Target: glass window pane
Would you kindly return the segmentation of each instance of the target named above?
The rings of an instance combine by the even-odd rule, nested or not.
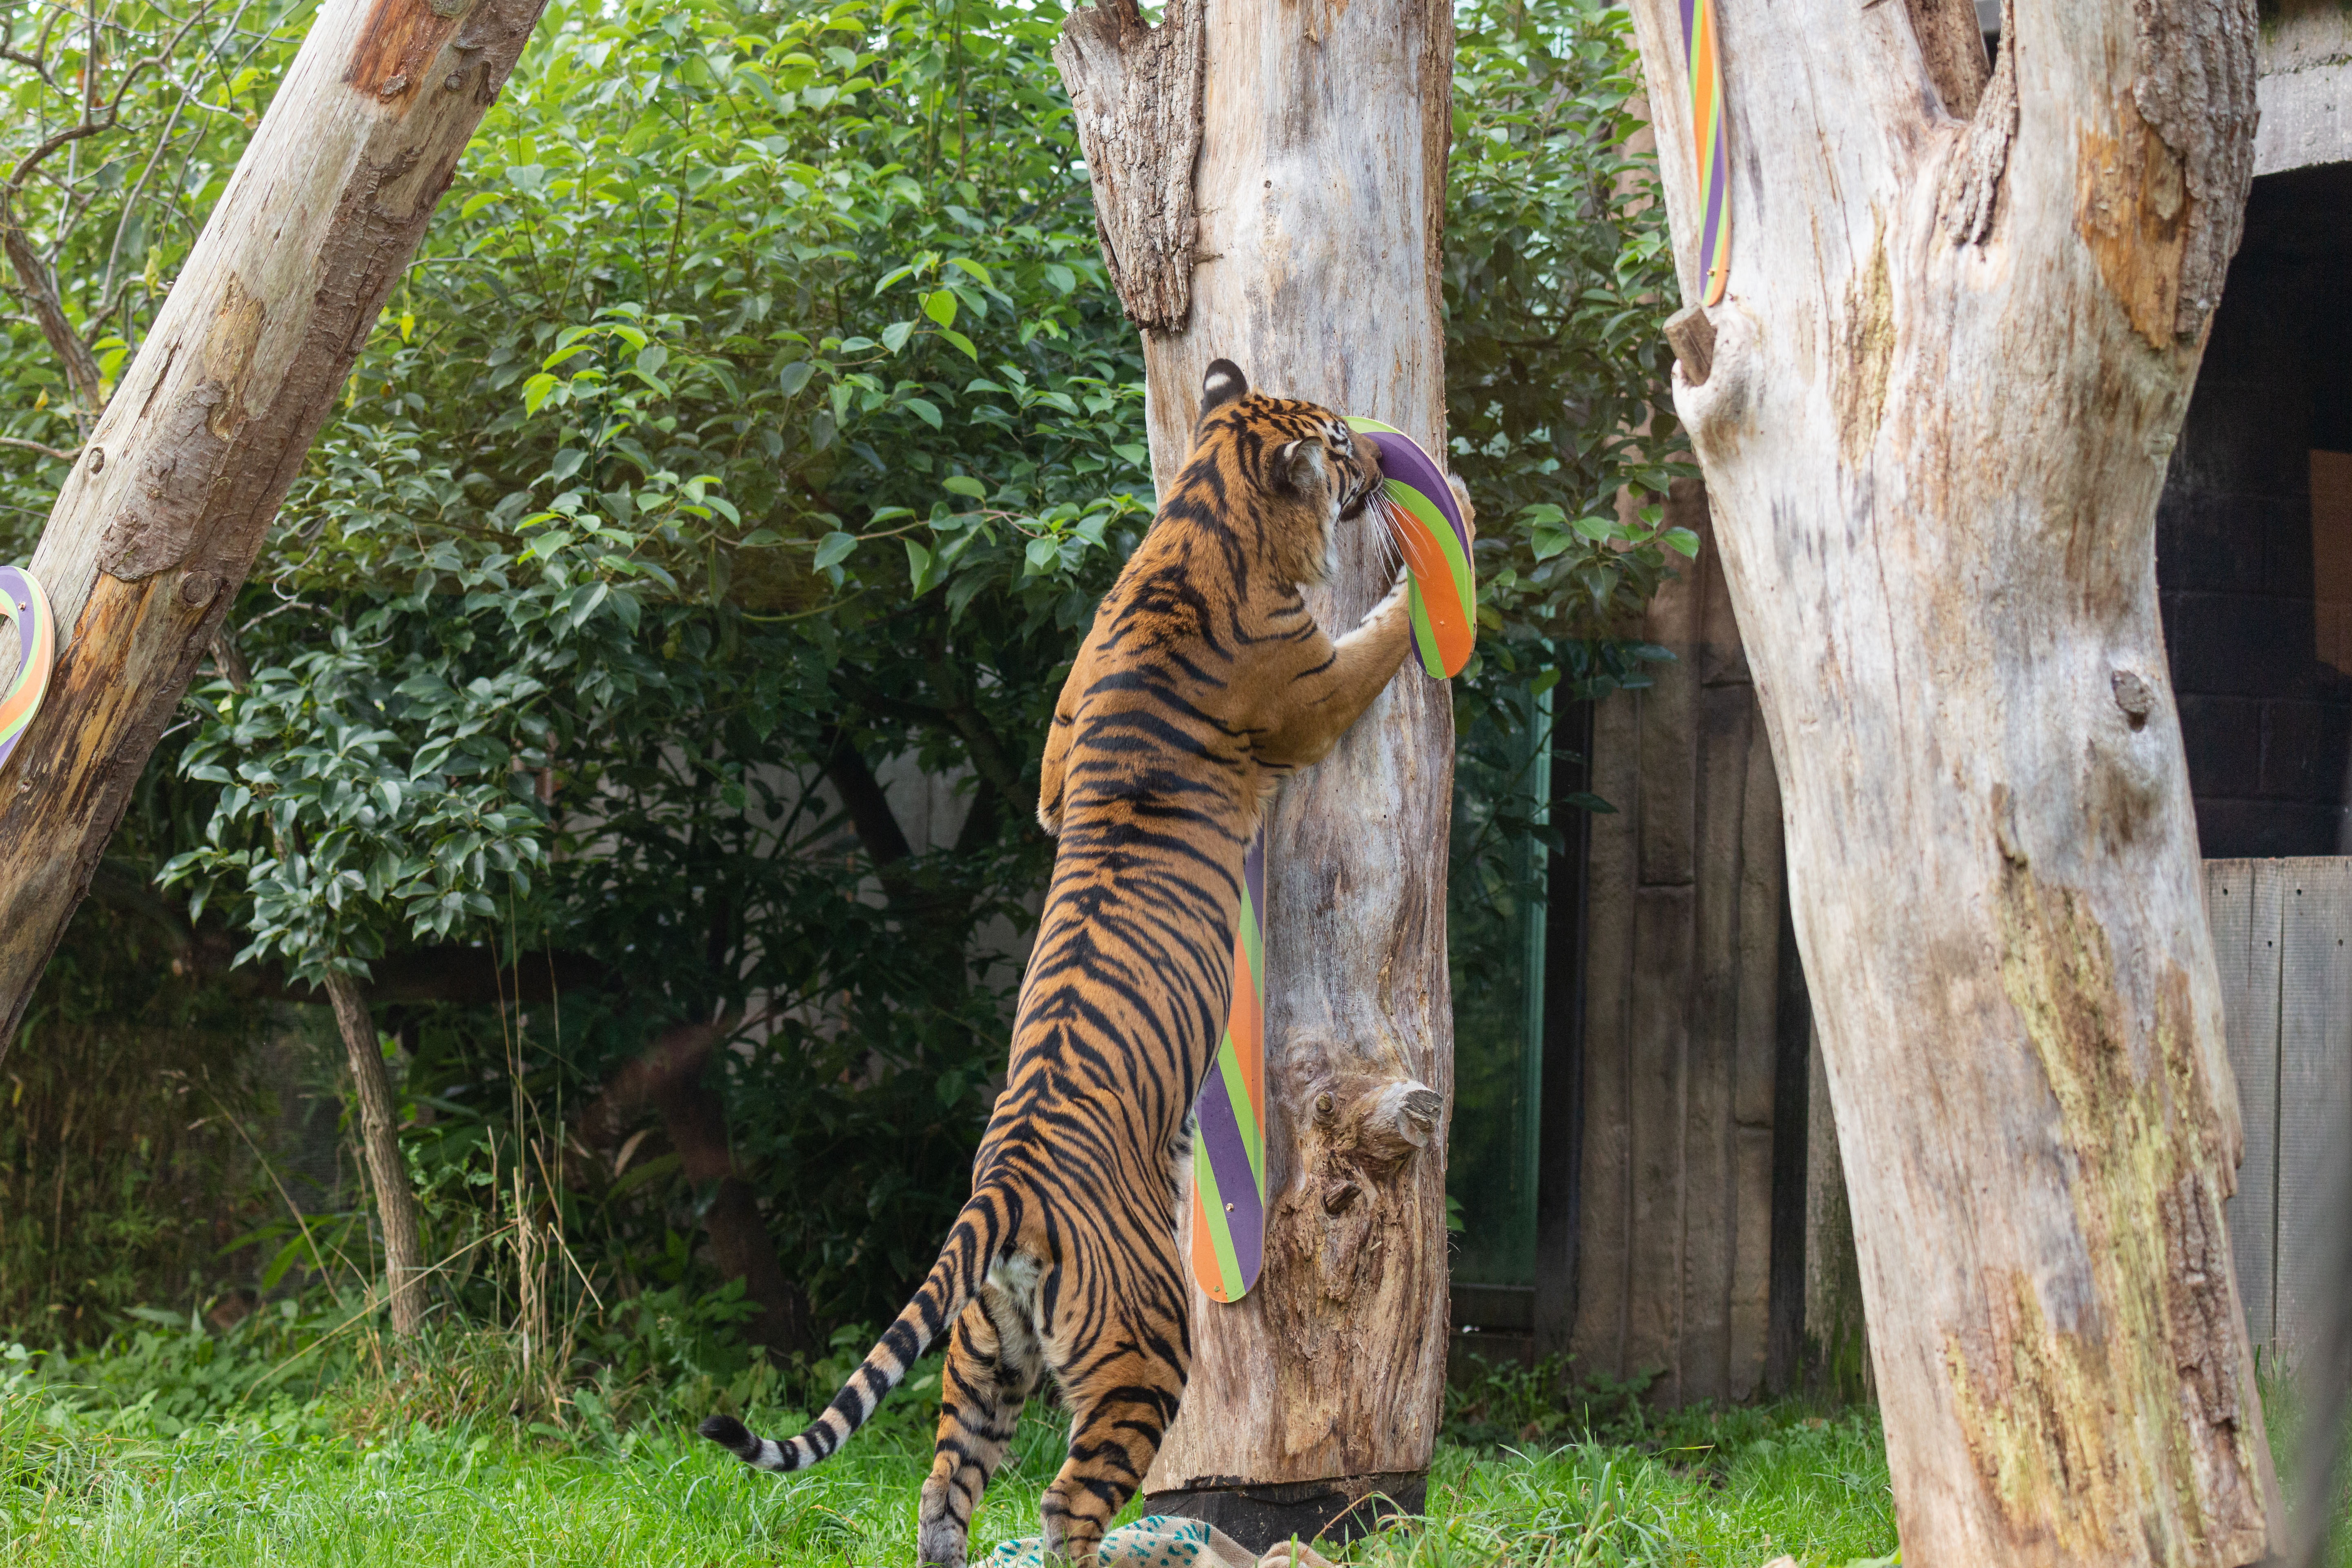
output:
[[[1523,689],[1507,694],[1493,714],[1476,720],[1457,744],[1454,809],[1449,874],[1448,931],[1454,994],[1455,1090],[1449,1146],[1448,1189],[1454,1235],[1451,1274],[1458,1283],[1524,1286],[1533,1284],[1544,978],[1546,849],[1532,830],[1542,826],[1549,795],[1550,691],[1533,695]]]

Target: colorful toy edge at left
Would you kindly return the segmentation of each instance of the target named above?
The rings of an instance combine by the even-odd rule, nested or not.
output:
[[[15,676],[0,700],[0,766],[5,766],[39,708],[47,690],[56,648],[56,626],[48,598],[37,581],[26,570],[14,566],[0,568],[0,616],[15,625],[18,637],[19,657]]]
[[[1466,666],[1475,642],[1476,600],[1471,535],[1443,469],[1411,437],[1377,420],[1354,416],[1348,420],[1352,430],[1370,437],[1380,452],[1385,477],[1381,512],[1411,573],[1410,604],[1415,645],[1426,672],[1434,679],[1450,679]]]

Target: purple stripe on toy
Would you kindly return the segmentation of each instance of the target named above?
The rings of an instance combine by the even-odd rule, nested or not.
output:
[[[1266,826],[1263,819],[1245,855],[1244,869],[1244,891],[1260,933],[1260,942],[1264,942]]]
[[[1717,263],[1722,235],[1723,208],[1727,197],[1727,177],[1719,177],[1708,183],[1705,225],[1701,232],[1701,272],[1703,278],[1712,273]],[[1727,169],[1727,129],[1719,120],[1713,136],[1715,163],[1718,168]]]
[[[1370,431],[1367,435],[1379,447],[1384,478],[1398,480],[1426,496],[1453,528],[1466,557],[1470,551],[1470,540],[1452,489],[1434,462],[1412,439]]]
[[[1197,1134],[1207,1152],[1219,1192],[1228,1206],[1224,1217],[1236,1258],[1242,1266],[1244,1289],[1254,1285],[1263,1257],[1263,1212],[1242,1131],[1224,1079],[1213,1064],[1196,1107]]]

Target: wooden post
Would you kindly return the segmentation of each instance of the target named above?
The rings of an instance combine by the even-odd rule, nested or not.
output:
[[[1286,789],[1270,834],[1266,953],[1269,1151],[1267,1260],[1257,1288],[1233,1306],[1192,1295],[1193,1365],[1187,1397],[1146,1485],[1153,1509],[1200,1514],[1258,1549],[1295,1531],[1309,1537],[1375,1492],[1417,1509],[1440,1414],[1447,1328],[1443,1108],[1451,1092],[1451,1016],[1444,915],[1453,757],[1450,690],[1408,666],[1331,756]],[[1257,388],[1391,422],[1436,454],[1445,451],[1439,250],[1451,110],[1452,20],[1445,0],[1359,0],[1348,6],[1267,7],[1248,0],[1171,0],[1160,27],[1147,27],[1133,0],[1074,10],[1056,52],[1094,177],[1099,223],[1123,303],[1144,331],[1153,470],[1163,489],[1185,458],[1207,363],[1230,356]],[[1350,626],[1388,585],[1373,530],[1344,530],[1334,582],[1308,601],[1326,626]]]
[[[327,0],[142,348],[66,480],[31,563],[67,633],[47,698],[0,784],[0,1054],[5,1053],[38,975],[79,901],[151,751],[258,551],[266,528],[402,273],[478,122],[511,70],[545,0]]]
[[[1676,405],[1702,463],[1730,588],[1781,777],[1793,912],[1841,1142],[1906,1565],[2247,1565],[2273,1549],[2277,1493],[2221,1215],[2242,1142],[2211,944],[2200,906],[2195,821],[2157,609],[2153,512],[2231,252],[2253,163],[2255,8],[2252,0],[2005,0],[2000,60],[1989,72],[1972,7],[1939,0],[1711,0],[1720,22],[1732,245],[1727,298],[1705,311],[1713,337],[1678,330]],[[1704,201],[1690,131],[1682,5],[1634,0],[1685,300],[1698,298],[1696,224]]]

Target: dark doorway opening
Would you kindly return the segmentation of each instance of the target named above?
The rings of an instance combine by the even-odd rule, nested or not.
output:
[[[2346,854],[2347,763],[2352,763],[2352,310],[2343,292],[2352,279],[2352,165],[2337,164],[2268,176],[2255,181],[2245,225],[2159,506],[2157,540],[2159,595],[2172,681],[2178,697],[2203,856],[2212,858]]]

